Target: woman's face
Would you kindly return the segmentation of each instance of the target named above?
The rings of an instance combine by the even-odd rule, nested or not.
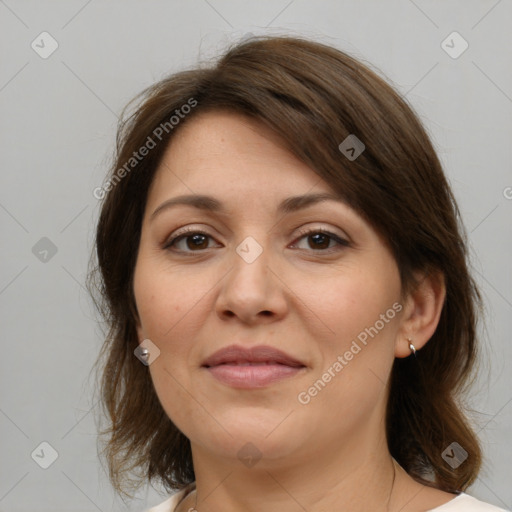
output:
[[[138,328],[139,341],[149,339],[161,351],[148,368],[163,410],[192,443],[193,454],[234,459],[247,455],[268,460],[298,461],[317,456],[320,450],[329,451],[346,439],[343,450],[383,432],[387,381],[392,365],[401,322],[400,279],[395,259],[375,231],[346,204],[334,200],[290,202],[293,197],[335,192],[314,171],[280,146],[274,135],[256,121],[230,113],[210,112],[190,120],[176,135],[165,154],[149,191],[134,278],[134,290],[140,321]],[[261,345],[277,348],[299,361],[303,367],[289,370],[286,377],[272,381],[220,381],[213,370],[203,366],[204,361],[219,349],[235,344],[246,348]],[[164,203],[179,196],[209,196],[221,205],[219,212],[180,203],[158,209]],[[244,372],[260,374],[265,369],[246,366]],[[297,208],[280,209],[284,201]]]

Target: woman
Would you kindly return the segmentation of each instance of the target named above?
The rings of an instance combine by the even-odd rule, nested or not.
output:
[[[476,325],[482,299],[468,270],[464,233],[456,203],[429,138],[411,108],[375,73],[338,49],[292,37],[260,37],[233,46],[215,65],[177,73],[146,90],[141,103],[120,127],[115,165],[97,197],[104,197],[96,237],[98,265],[90,280],[99,279],[102,309],[110,329],[100,357],[102,401],[111,421],[105,448],[113,487],[126,494],[129,472],[140,471],[140,479],[160,480],[169,491],[180,491],[150,511],[341,511],[499,511],[463,492],[476,478],[482,461],[479,442],[459,402],[459,394],[472,375],[477,352]]]

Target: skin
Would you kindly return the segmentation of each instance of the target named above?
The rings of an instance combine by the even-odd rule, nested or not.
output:
[[[386,442],[384,424],[388,382],[394,358],[410,356],[408,337],[419,351],[436,330],[445,294],[443,276],[430,274],[412,295],[402,298],[398,266],[386,244],[372,227],[346,204],[328,200],[283,216],[276,213],[277,205],[287,197],[334,190],[309,167],[286,150],[274,133],[252,119],[226,112],[201,113],[180,129],[169,145],[149,191],[134,278],[139,340],[150,339],[161,352],[148,368],[158,397],[170,419],[191,441],[197,489],[178,506],[180,512],[195,506],[199,512],[262,511],[389,510],[407,512],[428,510],[453,499],[454,495],[418,484],[391,458]],[[259,389],[237,389],[216,381],[201,365],[215,350],[235,343],[247,346],[263,344],[277,347],[298,359],[306,366],[299,374]],[[396,303],[403,307],[355,356],[308,404],[299,403],[297,394],[308,390],[367,327],[372,326]],[[164,201],[182,194],[208,194],[225,204],[226,214],[213,213],[184,205],[164,209],[151,220],[151,215]],[[264,251],[249,265],[235,250],[246,237],[253,237]],[[239,449],[251,442],[262,457],[250,468],[238,458]],[[194,245],[191,235],[165,249],[165,244],[185,227],[208,233]],[[331,237],[317,239],[320,227],[349,242],[348,246],[340,245]]]

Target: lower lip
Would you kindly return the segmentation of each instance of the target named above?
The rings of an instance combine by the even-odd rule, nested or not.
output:
[[[298,374],[305,367],[292,367],[280,364],[258,365],[235,365],[224,364],[207,368],[207,370],[218,380],[232,387],[247,389],[254,388],[260,388],[281,380]]]

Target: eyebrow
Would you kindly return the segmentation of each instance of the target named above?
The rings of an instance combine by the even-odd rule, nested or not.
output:
[[[175,206],[180,205],[185,205],[206,211],[227,215],[228,213],[222,203],[213,197],[205,195],[193,194],[195,195],[182,195],[168,199],[155,209],[151,215],[150,220],[153,220],[158,214]],[[277,208],[277,214],[288,214],[314,205],[326,201],[334,201],[347,205],[346,201],[342,196],[331,193],[315,193],[289,197],[282,201]]]

